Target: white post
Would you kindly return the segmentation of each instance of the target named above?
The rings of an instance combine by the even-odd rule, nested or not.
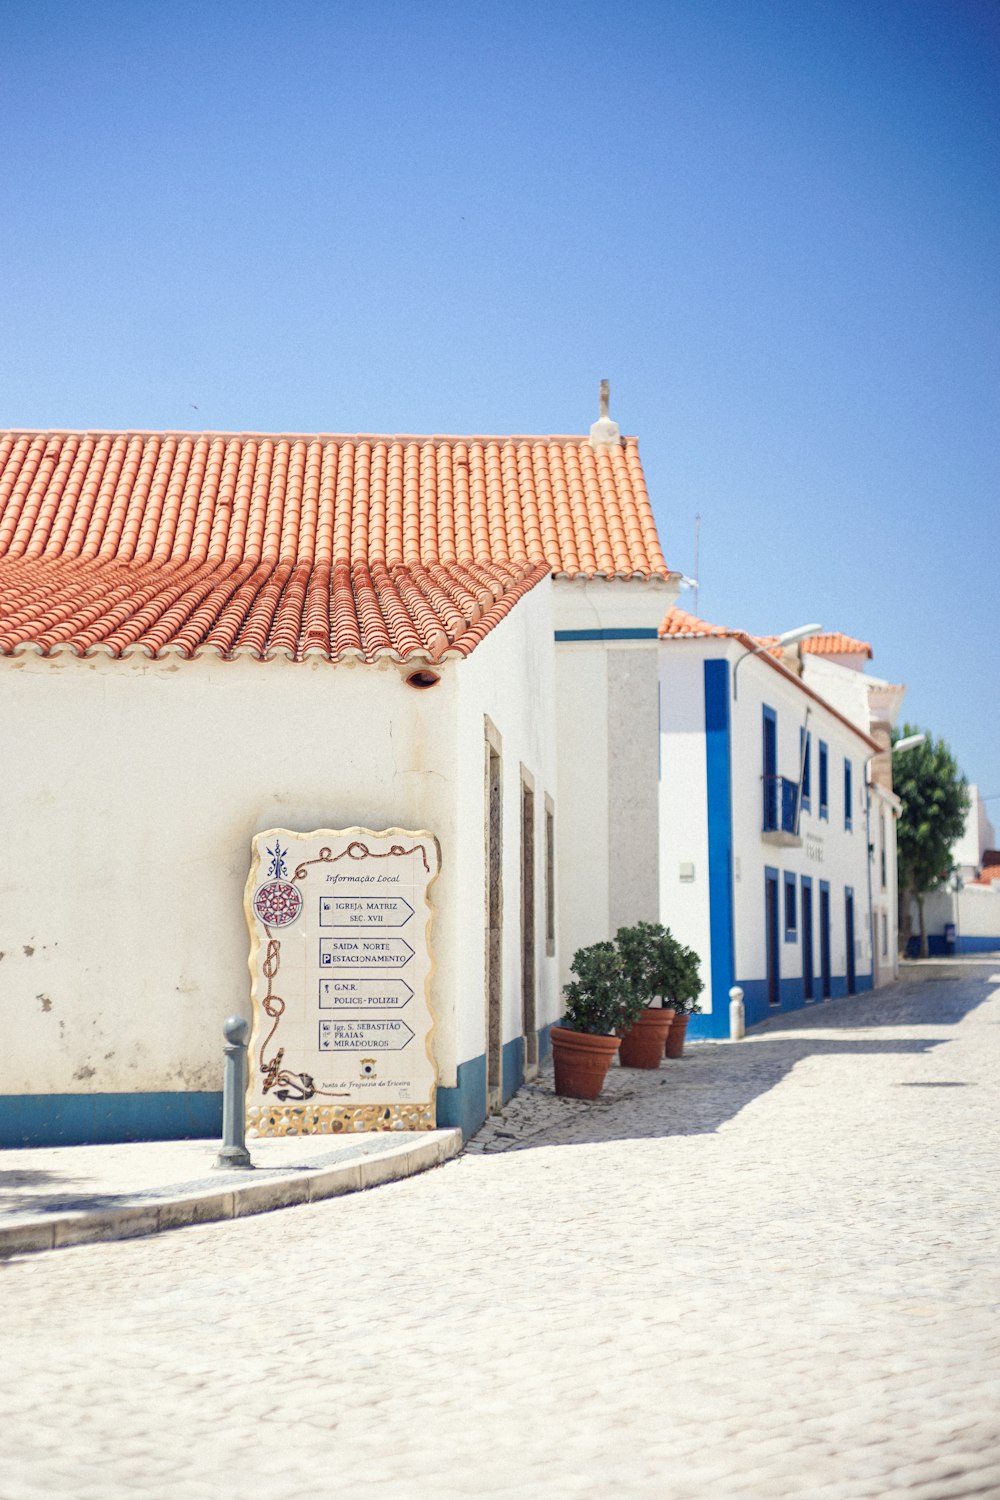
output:
[[[730,1004],[730,1040],[739,1040],[745,1037],[745,1022],[744,993],[741,987],[734,986],[729,990]]]

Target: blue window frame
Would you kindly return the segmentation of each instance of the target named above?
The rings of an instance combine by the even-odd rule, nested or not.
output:
[[[786,943],[797,941],[798,924],[797,919],[797,905],[796,878],[795,874],[785,871],[784,876],[784,935]]]
[[[777,773],[777,739],[776,712],[765,703],[762,710],[763,829],[768,830],[778,829],[778,799],[779,793]]]
[[[853,778],[851,761],[845,758],[844,769],[845,829],[852,830],[852,784]]]
[[[811,733],[800,729],[801,791],[800,802],[801,808],[805,811],[811,811]]]
[[[826,743],[820,740],[819,745],[819,815],[821,819],[828,819],[829,813],[828,764],[828,748]]]

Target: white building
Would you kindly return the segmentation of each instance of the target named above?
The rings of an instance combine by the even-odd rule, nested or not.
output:
[[[977,881],[983,871],[984,854],[997,848],[996,833],[988,815],[986,805],[980,794],[978,785],[968,784],[969,806],[963,833],[952,849],[952,856],[958,877],[964,882]]]
[[[660,657],[661,788],[660,809],[660,907],[664,923],[702,956],[704,1013],[692,1022],[693,1035],[728,1035],[730,986],[742,987],[749,1025],[780,1011],[871,988],[875,973],[871,925],[872,836],[866,770],[881,745],[851,717],[825,698],[754,636],[710,625],[675,607],[662,623]],[[892,893],[887,856],[885,897]],[[890,849],[888,821],[881,848]]]
[[[219,1130],[222,1020],[248,1006],[247,937],[242,901],[253,833],[266,828],[428,828],[440,841],[443,870],[433,892],[438,1122],[473,1130],[544,1057],[573,949],[656,910],[656,627],[678,591],[661,553],[636,447],[605,415],[588,437],[433,438],[161,433],[9,433],[0,435],[0,793],[8,859],[0,888],[0,969],[8,1045],[0,1105],[0,1143],[171,1137]]]
[[[891,738],[905,695],[905,688],[866,673],[865,664],[873,656],[870,644],[842,634],[824,634],[804,640],[799,648],[802,680],[876,741],[881,750],[869,763],[868,776],[870,802],[869,813],[870,884],[872,905],[871,924],[874,955],[874,982],[877,987],[898,977],[897,825],[901,803],[893,790]]]
[[[924,917],[930,955],[1000,952],[1000,852],[996,847],[996,835],[977,785],[971,784],[969,788],[970,804],[963,833],[952,848],[955,871],[946,883],[924,897]],[[919,915],[915,901],[910,908],[913,933],[919,932]],[[912,937],[911,952],[914,957],[919,947],[919,938]]]

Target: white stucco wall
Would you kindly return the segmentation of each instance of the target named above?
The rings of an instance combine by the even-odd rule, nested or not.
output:
[[[454,714],[453,681],[421,695],[405,685],[399,669],[272,661],[82,661],[66,656],[51,660],[26,657],[0,662],[4,720],[3,822],[20,854],[0,883],[1,981],[12,1026],[4,1091],[18,1093],[211,1089],[219,1087],[220,1023],[232,1011],[248,1014],[247,934],[242,900],[253,832],[275,825],[303,829],[360,825],[429,828],[441,839],[445,868],[433,897],[438,913],[434,936],[444,993],[452,983],[446,955],[454,943],[454,796],[443,776],[422,775],[450,738]],[[445,1023],[441,1039],[448,1062],[455,1043]]]
[[[566,982],[575,951],[611,936],[609,911],[608,696],[606,653],[602,645],[573,644],[558,646],[555,692],[559,760],[556,831],[559,880],[557,895],[558,926],[561,943],[561,982]]]
[[[926,929],[929,936],[942,936],[946,923],[954,923],[957,939],[996,939],[992,947],[1000,948],[1000,883],[994,882],[990,885],[968,885],[956,892],[944,888],[930,893],[925,897],[925,917]],[[912,933],[919,934],[919,919],[916,903],[912,904]]]
[[[659,651],[661,742],[660,785],[660,839],[659,872],[661,920],[681,942],[699,954],[704,990],[700,1002],[704,1010],[711,1010],[712,984],[708,866],[707,787],[703,653],[680,641]]]
[[[559,790],[558,855],[560,872],[559,923],[562,951],[562,981],[566,982],[575,950],[612,937],[619,926],[658,919],[658,748],[657,641],[600,640],[557,642],[555,668]]]
[[[458,960],[457,1051],[461,1060],[483,1053],[486,1020],[485,915],[485,802],[484,798],[485,714],[491,719],[502,740],[503,853],[503,1042],[522,1034],[521,945],[521,766],[526,767],[534,781],[535,801],[534,880],[538,1027],[550,1024],[560,1013],[557,955],[545,955],[545,795],[554,799],[557,840],[561,829],[563,809],[557,787],[551,582],[547,579],[533,589],[460,667],[457,674],[456,738],[457,827],[459,831],[458,883],[469,898],[461,932],[456,934]],[[555,875],[558,898],[560,872],[557,858]]]
[[[970,803],[963,832],[952,848],[952,860],[966,879],[974,876],[980,868],[984,850],[996,847],[996,835],[988,814],[988,810],[980,795],[978,787],[971,783],[968,788]]]
[[[676,575],[669,579],[555,579],[552,587],[553,623],[557,633],[555,695],[561,816],[558,821],[559,913],[563,984],[576,949],[612,937],[620,925],[656,919],[659,878],[658,786],[657,628],[680,592]]]
[[[504,739],[505,1039],[520,1033],[520,761],[536,778],[536,879],[539,1025],[557,1012],[556,959],[544,956],[544,793],[555,794],[551,606],[546,582],[525,597],[467,661],[443,663],[439,685],[419,692],[403,681],[412,666],[201,660],[162,661],[24,657],[0,660],[3,719],[0,818],[12,856],[0,877],[0,983],[7,1026],[5,1093],[140,1092],[220,1088],[222,1020],[233,1011],[248,1014],[247,934],[242,900],[253,832],[276,825],[304,830],[353,826],[428,828],[442,846],[442,874],[432,890],[436,1049],[442,1086],[454,1086],[458,1062],[484,1051],[483,922],[484,885],[483,714],[489,713]]]
[[[871,719],[869,692],[870,680],[861,668],[862,658],[852,657],[846,665],[834,657],[818,655],[806,652],[802,656],[802,679],[806,685],[816,692],[865,733],[869,731]]]

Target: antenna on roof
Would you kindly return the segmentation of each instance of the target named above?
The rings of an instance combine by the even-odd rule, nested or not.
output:
[[[698,592],[700,576],[699,566],[700,512],[694,517],[694,577],[695,581],[694,594],[694,613],[698,616]]]
[[[608,378],[600,381],[600,418],[590,429],[590,443],[593,448],[618,446],[620,442],[620,426],[609,418],[610,387]]]

